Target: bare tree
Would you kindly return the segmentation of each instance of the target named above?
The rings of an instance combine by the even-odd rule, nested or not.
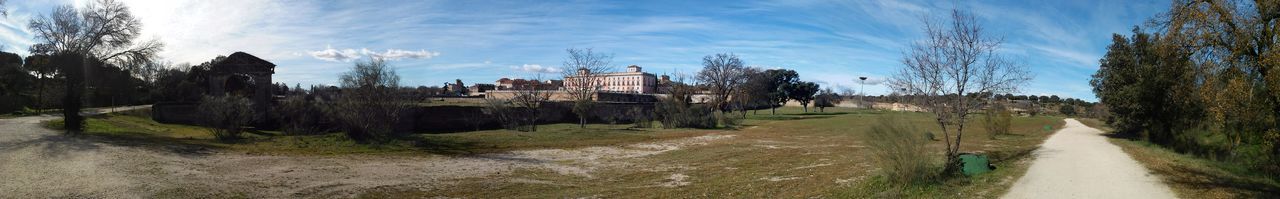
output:
[[[594,98],[604,85],[605,74],[615,70],[611,63],[613,55],[597,54],[591,48],[583,49],[579,49],[571,48],[566,50],[569,55],[564,62],[562,66],[564,78],[565,89],[568,93],[570,98],[573,102],[573,112],[578,116],[579,120],[580,128],[586,128],[587,117],[591,110],[594,103]]]
[[[28,25],[39,43],[30,47],[30,51],[36,54],[51,54],[57,52],[68,52],[86,55],[88,58],[96,59],[119,66],[140,66],[153,59],[164,45],[157,40],[137,41],[137,37],[141,35],[142,23],[130,13],[128,7],[122,3],[114,0],[99,0],[85,6],[81,11],[69,5],[56,6],[49,15],[33,19]]]
[[[539,88],[543,87],[538,83],[531,84],[521,87],[517,86],[513,98],[509,101],[514,107],[518,108],[519,118],[526,127],[527,131],[537,131],[537,126],[542,114],[542,107],[550,98],[550,92]],[[541,82],[541,75],[529,79],[532,82]]]
[[[989,37],[984,34],[982,27],[972,14],[953,9],[949,22],[940,23],[930,18],[924,19],[926,39],[914,42],[905,54],[903,61],[904,67],[891,79],[890,86],[916,96],[917,104],[935,115],[937,124],[941,127],[946,145],[947,164],[944,173],[954,172],[959,166],[957,159],[967,117],[971,110],[981,106],[981,100],[965,97],[966,93],[1009,92],[1026,83],[1032,78],[1024,65],[1014,63],[997,53],[1002,39]]]
[[[0,0],[0,16],[8,16],[6,7],[7,1],[5,0]],[[4,49],[2,48],[0,48],[0,49]]]
[[[368,141],[377,142],[384,141],[395,133],[395,126],[403,113],[410,106],[411,102],[399,98],[395,91],[399,86],[400,77],[382,58],[370,58],[370,60],[357,62],[351,70],[340,76],[341,96],[335,101],[330,113],[337,121],[349,137],[355,140],[364,142]]]
[[[732,53],[719,53],[719,54],[704,56],[703,63],[704,68],[697,74],[696,79],[701,82],[709,88],[713,97],[711,101],[712,108],[723,113],[729,110],[727,107],[731,96],[740,90],[747,78],[745,73],[746,69],[742,60]],[[721,117],[725,117],[722,113]]]

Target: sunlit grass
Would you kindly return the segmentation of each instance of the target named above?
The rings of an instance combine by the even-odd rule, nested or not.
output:
[[[591,124],[585,130],[574,124],[541,125],[538,132],[494,130],[442,134],[414,134],[380,145],[355,143],[339,133],[294,136],[272,131],[257,131],[245,134],[247,138],[233,143],[218,142],[201,127],[155,123],[139,112],[90,117],[87,135],[147,146],[190,146],[236,153],[309,156],[314,155],[462,155],[530,149],[569,149],[593,146],[617,146],[713,134],[733,135],[733,138],[707,145],[699,145],[640,158],[622,160],[637,168],[603,168],[591,172],[596,178],[562,175],[544,170],[528,169],[496,176],[464,180],[444,190],[421,190],[404,187],[382,187],[367,193],[366,197],[421,197],[442,196],[499,197],[574,197],[591,196],[614,197],[722,197],[739,198],[784,197],[938,197],[987,198],[1000,196],[1025,170],[1029,152],[1063,124],[1060,117],[1015,117],[1011,134],[989,139],[976,119],[967,127],[962,151],[990,154],[999,170],[974,178],[955,178],[917,186],[890,188],[881,178],[864,141],[864,134],[883,114],[899,115],[926,131],[937,133],[936,124],[929,113],[877,111],[830,107],[823,113],[804,113],[799,107],[783,107],[774,115],[768,110],[747,113],[747,118],[736,128],[706,130],[688,129],[632,129],[625,125]],[[690,185],[677,187],[656,186],[674,174],[688,175]],[[512,183],[499,179],[528,179],[554,182],[559,185]],[[928,145],[940,159],[943,146],[940,133],[937,140]]]
[[[213,148],[253,154],[294,155],[333,155],[356,154],[417,155],[441,154],[448,155],[459,155],[498,152],[511,150],[549,148],[567,148],[628,143],[702,135],[712,130],[647,128],[641,129],[630,128],[626,125],[589,124],[586,128],[580,128],[575,124],[560,124],[540,125],[538,132],[525,132],[506,130],[492,130],[443,134],[408,134],[386,143],[378,144],[359,143],[346,138],[341,132],[312,135],[285,135],[278,131],[260,131],[252,130],[241,134],[245,138],[228,143],[219,142],[203,127],[185,125],[156,123],[146,115],[148,109],[90,117],[86,122],[86,135],[155,146],[178,145]],[[46,128],[61,129],[63,121],[59,119],[46,122]]]

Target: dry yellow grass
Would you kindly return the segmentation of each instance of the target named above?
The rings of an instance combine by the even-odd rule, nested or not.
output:
[[[878,171],[863,140],[864,132],[881,114],[901,114],[925,129],[936,129],[926,113],[868,112],[839,108],[823,113],[800,114],[798,109],[780,109],[780,115],[751,115],[742,129],[722,132],[736,137],[710,143],[646,157],[611,162],[623,166],[599,169],[591,177],[562,175],[546,170],[523,170],[510,174],[465,180],[446,188],[423,190],[406,187],[383,187],[364,195],[371,198],[392,197],[431,197],[436,196],[489,198],[502,197],[535,198],[597,197],[618,198],[687,198],[692,197],[739,198],[872,197],[886,193],[875,185]],[[977,125],[969,128],[963,151],[991,153],[998,166],[1005,167],[989,175],[972,178],[947,180],[914,192],[889,194],[904,194],[909,197],[952,197],[958,194],[967,198],[984,198],[999,197],[1027,166],[1016,162],[1027,158],[1030,151],[1050,134],[1043,127],[1055,129],[1063,123],[1059,117],[1015,118],[1014,135],[1002,135],[991,141]],[[930,146],[942,152],[942,141],[934,141]]]
[[[999,169],[989,174],[971,178],[952,178],[925,185],[898,189],[886,186],[864,140],[864,133],[884,114],[899,114],[923,130],[935,132],[937,128],[929,114],[855,110],[844,108],[829,108],[827,113],[800,113],[800,108],[779,108],[779,115],[770,115],[762,110],[760,115],[750,115],[741,128],[734,130],[653,129],[627,130],[619,126],[595,125],[585,130],[571,124],[543,126],[539,132],[528,133],[499,130],[433,135],[417,135],[411,140],[378,146],[360,145],[343,139],[340,134],[308,136],[285,136],[272,132],[258,132],[242,143],[217,143],[201,128],[181,125],[156,124],[138,115],[120,114],[90,119],[90,134],[116,140],[143,143],[142,145],[181,144],[220,150],[269,155],[299,155],[360,154],[386,156],[444,154],[468,156],[472,154],[531,149],[579,149],[593,147],[619,147],[708,135],[723,135],[732,137],[635,158],[610,158],[600,162],[587,161],[562,163],[592,168],[588,176],[566,174],[544,168],[520,169],[508,172],[448,182],[446,186],[426,189],[411,184],[377,187],[366,191],[362,196],[374,198],[455,197],[490,198],[565,198],[569,197],[660,198],[713,197],[722,198],[903,197],[991,198],[1000,196],[1025,170],[1032,150],[1063,123],[1060,117],[1016,117],[1013,122],[1012,134],[990,139],[975,119],[967,128],[962,151],[990,154]],[[943,146],[942,141],[930,141],[929,146],[940,160]]]

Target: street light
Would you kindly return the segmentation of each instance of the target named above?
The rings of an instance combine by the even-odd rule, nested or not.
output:
[[[860,102],[864,108],[865,110],[865,80],[868,78],[864,76],[858,78],[861,80],[860,93]]]

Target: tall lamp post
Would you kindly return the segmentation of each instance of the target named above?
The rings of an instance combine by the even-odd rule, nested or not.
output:
[[[865,80],[868,78],[864,76],[861,77],[859,77],[860,81],[860,100],[859,100],[865,110],[866,107],[865,106]]]

